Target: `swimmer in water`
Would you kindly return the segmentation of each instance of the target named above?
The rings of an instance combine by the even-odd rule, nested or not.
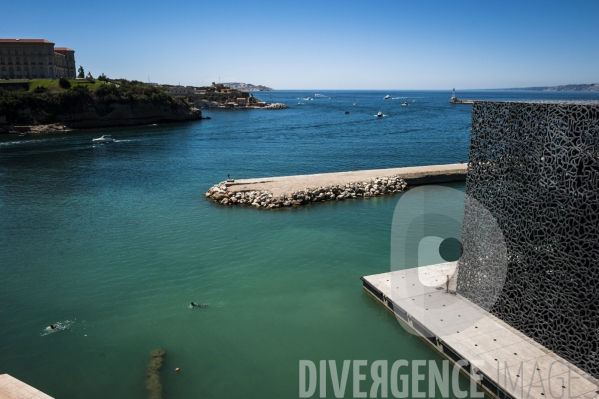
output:
[[[60,326],[56,325],[51,325],[50,328],[51,329],[55,331],[59,331],[64,330],[64,328]]]
[[[191,306],[194,307],[198,307],[203,308],[207,306],[207,304],[199,304],[192,302],[191,301]]]

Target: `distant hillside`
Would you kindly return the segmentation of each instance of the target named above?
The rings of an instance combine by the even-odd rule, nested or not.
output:
[[[238,83],[235,82],[231,83],[222,83],[223,85],[228,87],[232,89],[236,89],[242,91],[274,91],[274,89],[264,86],[260,85],[256,85],[243,83]]]
[[[519,90],[542,91],[566,91],[589,92],[599,92],[599,84],[595,83],[596,84],[572,84],[556,86],[536,87],[520,88],[500,89],[503,90]],[[493,90],[498,90],[497,88]]]

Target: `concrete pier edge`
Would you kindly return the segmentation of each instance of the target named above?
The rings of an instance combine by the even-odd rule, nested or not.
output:
[[[298,205],[317,202],[323,202],[333,199],[337,200],[385,195],[403,192],[406,187],[427,184],[436,184],[460,181],[465,181],[467,173],[467,163],[393,168],[302,175],[284,176],[244,179],[239,180],[229,179],[213,186],[206,192],[206,197],[222,205],[251,205],[246,202],[238,203],[237,200],[229,201],[239,193],[258,193],[281,203],[276,207]],[[352,189],[351,196],[346,192],[338,198],[340,194],[326,196],[317,200],[296,202],[294,196],[299,193],[325,189],[329,191],[333,188],[338,189],[339,187]],[[378,192],[376,188],[370,192],[364,192],[364,188],[367,184],[376,185],[382,184],[383,188]],[[358,188],[358,193],[353,193],[353,188]],[[263,208],[275,208],[262,205]],[[396,181],[401,178],[401,182]]]
[[[52,397],[23,382],[8,374],[0,374],[0,399],[20,399],[24,398],[39,399],[53,399]]]
[[[538,361],[542,369],[543,357],[567,365],[568,377],[578,381],[573,389],[578,390],[574,395],[553,395],[550,384],[564,375],[557,373],[553,377],[553,382],[539,375],[543,386],[548,386],[549,393],[531,392],[531,387],[538,388],[532,381],[527,386],[518,382],[517,386],[507,387],[505,380],[502,385],[501,378],[507,374],[504,368],[493,370],[490,364],[478,368],[471,361],[479,361],[490,352],[474,353],[462,343],[477,339],[478,345],[483,344],[488,333],[467,336],[464,341],[455,340],[455,336],[443,334],[430,319],[420,320],[423,315],[410,308],[411,301],[418,297],[405,293],[397,301],[390,298],[399,294],[391,286],[387,287],[383,281],[389,281],[392,274],[405,273],[406,279],[410,272],[416,270],[416,276],[420,275],[421,270],[436,273],[436,267],[440,271],[449,264],[440,264],[360,277],[364,290],[387,310],[392,313],[401,324],[431,346],[442,356],[455,365],[460,360],[466,364],[459,369],[468,378],[480,377],[476,384],[493,398],[506,399],[519,399],[582,398],[586,394],[592,394],[586,398],[598,397],[599,381],[586,372],[493,315],[487,312],[457,293],[454,297],[476,312],[484,313],[487,320],[497,324],[499,329],[492,333],[517,336],[520,341],[512,345],[519,345],[519,351],[541,354],[542,358],[532,356],[530,361]],[[439,287],[428,286],[426,294],[443,295],[445,290],[439,291]],[[514,367],[513,363],[508,367],[507,361],[495,352],[496,360],[506,361],[506,368]],[[456,276],[448,289],[455,289]],[[442,272],[440,277],[442,281],[447,272]],[[403,307],[398,301],[408,305]],[[552,377],[550,368],[548,378]],[[405,274],[397,274],[396,278]],[[502,346],[496,350],[504,350]],[[570,386],[568,393],[572,394]],[[450,323],[449,329],[454,328]],[[465,316],[462,308],[461,314]],[[468,333],[461,330],[457,332]],[[523,377],[520,381],[525,381]]]

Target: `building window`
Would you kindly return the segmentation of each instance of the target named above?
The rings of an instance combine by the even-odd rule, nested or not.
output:
[[[9,78],[13,79],[15,77],[14,72],[14,70],[11,66],[9,69]]]
[[[25,78],[29,79],[30,75],[29,74],[29,69],[30,68],[26,67],[24,69]]]
[[[21,72],[21,68],[19,67],[17,67],[17,78],[21,78],[22,76]]]
[[[36,78],[37,76],[37,69],[36,67],[32,67],[32,77]]]
[[[2,79],[4,79],[8,76],[7,75],[5,67],[2,67],[1,71],[1,75]]]
[[[44,68],[40,68],[40,76],[41,78],[45,78],[45,73]]]
[[[49,73],[49,77],[52,78],[54,77],[53,68],[51,67],[48,68]]]
[[[4,58],[2,57],[0,57],[0,64],[4,64]]]

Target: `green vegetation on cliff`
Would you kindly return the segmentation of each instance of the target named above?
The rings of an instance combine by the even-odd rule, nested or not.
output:
[[[49,79],[41,79],[37,80],[29,80],[29,91],[32,92],[38,87],[43,87],[52,92],[60,92],[64,90],[59,84],[59,79],[47,80]],[[99,87],[105,83],[98,80],[94,81],[78,79],[68,79],[68,81],[72,87],[80,86],[89,88],[91,91],[95,90]]]
[[[96,81],[88,84],[77,84],[82,81],[70,80],[71,86],[65,89],[60,86],[58,80],[46,81],[31,81],[29,91],[6,91],[0,90],[0,115],[5,115],[9,123],[18,124],[51,123],[60,122],[75,114],[92,113],[102,116],[108,115],[117,104],[126,104],[134,108],[140,104],[150,104],[175,111],[190,111],[190,106],[186,101],[174,98],[163,89],[148,85],[137,81],[117,80],[109,82]]]

